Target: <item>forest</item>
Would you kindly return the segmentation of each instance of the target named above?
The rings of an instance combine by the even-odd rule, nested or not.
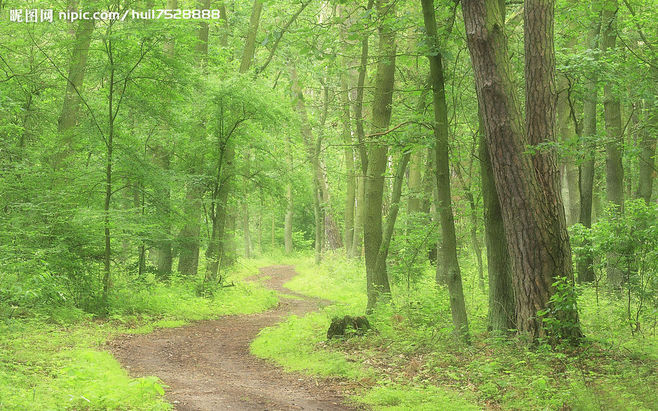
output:
[[[656,147],[658,135],[658,1],[647,0],[0,0],[0,410],[293,410],[658,410],[658,201]]]

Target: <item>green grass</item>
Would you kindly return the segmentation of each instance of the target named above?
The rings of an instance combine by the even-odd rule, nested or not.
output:
[[[294,291],[335,301],[334,305],[301,318],[294,317],[279,325],[263,330],[252,346],[252,351],[260,357],[273,359],[286,368],[314,375],[342,377],[357,381],[357,385],[365,387],[352,399],[381,410],[464,409],[496,408],[540,410],[567,407],[577,410],[603,409],[638,410],[658,409],[657,338],[650,333],[633,336],[624,320],[623,303],[601,294],[597,305],[593,289],[583,289],[579,302],[582,327],[590,342],[574,349],[542,345],[531,347],[516,337],[500,339],[486,332],[487,292],[478,288],[474,262],[467,259],[461,263],[472,337],[472,345],[461,344],[453,338],[447,291],[434,286],[433,273],[429,268],[408,290],[405,284],[393,284],[394,302],[380,307],[369,319],[377,331],[344,341],[326,341],[326,331],[332,316],[363,313],[365,306],[365,276],[362,264],[346,260],[338,255],[329,255],[319,267],[315,266],[311,256],[286,258],[285,263],[295,265],[300,275],[285,285]]]
[[[109,319],[100,321],[75,308],[63,307],[30,313],[26,318],[0,317],[0,410],[18,410],[35,409],[44,410],[77,409],[102,410],[111,409],[154,410],[171,409],[171,405],[164,400],[162,383],[155,377],[130,378],[119,364],[104,348],[106,341],[121,333],[149,333],[158,328],[178,327],[191,321],[214,318],[219,316],[263,311],[277,304],[278,300],[276,293],[257,284],[240,282],[243,278],[258,273],[252,264],[243,264],[232,273],[229,281],[234,281],[237,285],[216,290],[211,298],[197,297],[194,282],[173,279],[168,285],[147,281],[139,287],[125,287],[119,282],[112,297]]]

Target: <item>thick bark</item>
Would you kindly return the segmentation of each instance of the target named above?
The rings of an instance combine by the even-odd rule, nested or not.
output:
[[[485,132],[490,151],[490,159],[502,213],[508,249],[511,258],[515,296],[516,329],[533,337],[547,335],[537,312],[546,309],[554,292],[552,284],[557,278],[571,275],[571,259],[563,207],[557,188],[557,169],[550,153],[542,153],[531,159],[526,153],[526,142],[536,144],[553,135],[554,119],[554,84],[551,88],[551,63],[553,59],[552,26],[553,2],[532,0],[525,3],[526,63],[527,90],[533,98],[528,100],[528,140],[524,134],[519,105],[515,98],[501,4],[498,0],[463,0],[462,5],[468,44],[474,68],[477,95],[481,110]],[[556,313],[559,318],[567,317],[575,326],[562,332],[570,333],[567,337],[580,335],[576,310]]]
[[[378,262],[380,248],[382,244],[382,205],[385,175],[388,158],[388,146],[374,137],[369,145],[367,164],[367,172],[365,182],[364,244],[367,279],[367,293],[368,299],[367,310],[371,311],[375,306],[380,296],[390,294],[390,288],[385,262]],[[388,128],[391,116],[395,69],[395,57],[396,53],[395,38],[395,33],[389,20],[394,20],[394,3],[389,0],[376,0],[376,7],[380,23],[378,28],[379,38],[379,59],[377,64],[372,114],[372,121],[373,133],[382,132]]]
[[[438,199],[436,206],[439,216],[442,237],[441,252],[441,260],[437,266],[436,280],[440,284],[447,284],[450,296],[450,302],[453,324],[455,328],[455,333],[464,338],[468,338],[468,324],[460,269],[457,254],[457,243],[451,201],[450,177],[447,109],[442,61],[442,57],[439,51],[433,0],[421,0],[423,11],[425,29],[432,53],[428,57],[430,64],[431,82],[433,93],[435,150],[436,164],[435,168]]]

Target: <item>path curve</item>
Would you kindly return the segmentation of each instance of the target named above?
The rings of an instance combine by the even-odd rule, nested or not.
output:
[[[161,329],[146,335],[124,335],[108,343],[110,351],[129,372],[134,377],[156,375],[167,385],[166,397],[179,410],[346,410],[354,409],[342,404],[341,386],[332,380],[317,380],[300,374],[283,372],[282,368],[250,354],[249,346],[260,330],[279,323],[292,314],[300,316],[326,305],[328,301],[307,297],[284,288],[284,284],[297,274],[292,266],[271,266],[259,269],[260,273],[249,280],[264,279],[264,284],[268,287],[293,298],[281,298],[277,307],[262,313],[223,317],[216,320],[201,321],[179,328]]]

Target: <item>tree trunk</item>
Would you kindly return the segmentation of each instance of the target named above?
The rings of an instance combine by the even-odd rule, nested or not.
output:
[[[417,150],[411,155],[409,167],[408,188],[409,191],[408,198],[407,210],[410,215],[417,213],[422,212],[422,199],[423,195],[421,173],[421,169],[423,161],[423,153],[421,150]]]
[[[68,76],[68,80],[61,113],[58,120],[58,132],[65,132],[77,124],[79,108],[81,101],[79,94],[82,92],[87,59],[91,38],[94,28],[94,20],[80,20],[76,31],[74,44]],[[66,138],[66,143],[70,144],[70,139]]]
[[[365,186],[364,181],[365,177],[362,175],[358,175],[356,179],[357,190],[356,191],[355,214],[354,231],[354,235],[352,243],[351,255],[353,258],[357,258],[361,257],[363,250],[363,227],[364,215],[365,193]]]
[[[346,174],[346,191],[344,217],[344,230],[343,241],[345,249],[347,255],[350,256],[352,251],[352,244],[354,237],[354,217],[356,193],[356,186],[355,165],[352,133],[350,107],[349,80],[349,73],[345,70],[340,73],[340,87],[341,109],[342,130]],[[346,26],[342,25],[340,32],[340,38],[341,42],[346,42]],[[346,18],[343,7],[339,6],[338,12],[340,18]],[[346,57],[342,59],[344,67],[349,67],[349,62]]]
[[[293,224],[292,226],[293,214],[293,205],[292,184],[288,182],[287,189],[287,203],[285,216],[284,229],[284,245],[286,254],[290,254],[293,250],[292,232]],[[274,239],[273,244],[274,246]]]
[[[592,222],[593,192],[595,167],[597,123],[598,84],[598,72],[592,69],[585,81],[585,89],[583,105],[583,146],[585,155],[579,171],[580,205],[579,223],[590,229]],[[595,275],[593,269],[593,259],[589,256],[577,262],[578,282],[591,282],[595,280]],[[587,38],[588,46],[590,50],[598,49],[598,40],[600,29],[600,19],[591,23]]]
[[[199,178],[204,160],[203,152],[193,154],[191,161],[191,170],[193,177],[187,184],[185,212],[186,222],[179,235],[180,250],[178,268],[179,273],[186,276],[195,276],[198,271],[200,244],[200,222],[202,210],[202,199],[204,188]],[[196,51],[200,59],[201,66],[205,69],[208,49],[209,24],[201,19],[199,23],[198,38],[196,45]],[[198,144],[205,129],[204,121],[200,121],[198,129],[193,131],[193,138]],[[200,7],[204,9],[210,9],[210,0],[201,0]]]
[[[154,147],[153,152],[154,161],[167,175],[163,182],[157,186],[155,195],[160,204],[158,204],[160,227],[162,231],[156,240],[152,250],[157,273],[161,276],[168,276],[172,270],[173,257],[171,235],[171,192],[169,176],[170,164],[170,153],[161,145],[159,144]]]
[[[364,117],[363,110],[364,86],[366,81],[369,52],[369,34],[364,34],[361,41],[361,51],[358,70],[358,75],[356,87],[356,95],[354,99],[354,112],[355,128],[358,144],[359,171],[357,178],[357,187],[355,213],[355,221],[354,238],[352,242],[352,250],[351,255],[356,258],[360,257],[364,251],[363,244],[363,236],[365,216],[365,182],[368,165],[368,160],[367,151],[365,143],[365,133],[363,123]],[[368,12],[368,20],[374,4],[374,0],[368,0],[366,8]]]
[[[532,159],[526,154],[526,142],[535,144],[553,136],[555,106],[552,62],[554,58],[552,38],[553,1],[528,0],[525,4],[526,79],[529,95],[527,128],[529,136],[525,138],[519,106],[516,100],[504,27],[503,9],[499,0],[463,0],[462,5],[468,44],[474,69],[478,99],[480,103],[495,184],[498,194],[512,267],[515,296],[516,329],[535,338],[547,335],[538,311],[545,310],[554,291],[552,284],[559,277],[571,278],[571,259],[563,207],[556,185],[557,168],[549,153],[543,153]],[[562,323],[573,325],[554,337],[578,337],[580,333],[575,308],[554,314]]]
[[[622,159],[623,136],[620,99],[615,89],[612,79],[604,84],[604,120],[607,139],[606,144],[606,200],[617,207],[615,212],[623,213],[624,193],[623,181],[624,177]],[[617,0],[605,0],[602,9],[602,24],[601,49],[603,54],[615,52],[615,48],[617,32],[617,18],[618,4]],[[619,259],[615,252],[607,255],[608,265],[606,269],[608,284],[617,289],[621,286],[623,273],[620,269],[610,263]]]
[[[367,172],[365,182],[365,203],[364,234],[365,258],[367,278],[367,294],[368,298],[367,311],[371,311],[375,306],[380,296],[390,295],[390,287],[385,262],[378,262],[380,248],[382,244],[382,206],[384,183],[388,157],[388,146],[374,137],[368,151],[367,162]],[[395,19],[394,3],[390,0],[376,0],[377,13],[380,20],[378,29],[379,37],[379,59],[377,64],[372,115],[372,124],[374,133],[385,131],[389,126],[391,115],[394,83],[396,50],[395,41],[395,32],[390,21]]]
[[[577,130],[574,122],[575,114],[572,110],[573,104],[571,93],[571,83],[564,73],[560,73],[558,79],[557,122],[557,128],[559,139],[567,146],[577,139]],[[565,154],[561,160],[562,162],[561,166],[563,173],[562,185],[566,192],[566,196],[564,197],[567,225],[570,226],[578,222],[580,209],[579,201],[580,197],[578,183],[578,168],[572,154]],[[569,48],[573,46],[570,41]]]
[[[515,302],[510,259],[507,247],[507,242],[500,240],[505,238],[505,234],[499,200],[490,163],[490,156],[486,140],[483,134],[480,140],[480,148],[479,152],[481,171],[481,180],[484,208],[484,219],[487,254],[489,286],[488,330],[500,333],[506,333],[515,328]]]
[[[644,109],[645,125],[646,129],[641,131],[639,146],[640,144],[640,153],[638,157],[638,166],[639,172],[637,193],[637,197],[644,199],[647,204],[650,204],[652,196],[654,176],[656,172],[655,163],[656,145],[658,130],[658,107],[655,95],[654,98],[646,102],[646,108]]]
[[[112,39],[108,39],[107,51],[110,68],[110,72],[108,100],[108,133],[106,139],[106,164],[105,183],[106,189],[104,203],[104,235],[105,245],[103,261],[104,265],[103,276],[102,305],[106,311],[108,308],[108,301],[109,291],[112,285],[111,270],[111,240],[110,217],[110,212],[112,193],[112,176],[113,156],[114,124],[114,82],[115,68],[113,58]]]
[[[436,283],[448,285],[453,324],[455,328],[455,333],[463,338],[468,339],[468,324],[460,269],[457,254],[457,243],[451,201],[450,172],[448,149],[448,129],[447,108],[445,95],[442,59],[439,49],[433,0],[421,0],[423,11],[425,29],[432,53],[427,56],[430,62],[431,81],[433,93],[435,147],[436,165],[435,169],[438,198],[437,209],[441,226],[442,237],[441,254],[441,260],[437,266]]]

